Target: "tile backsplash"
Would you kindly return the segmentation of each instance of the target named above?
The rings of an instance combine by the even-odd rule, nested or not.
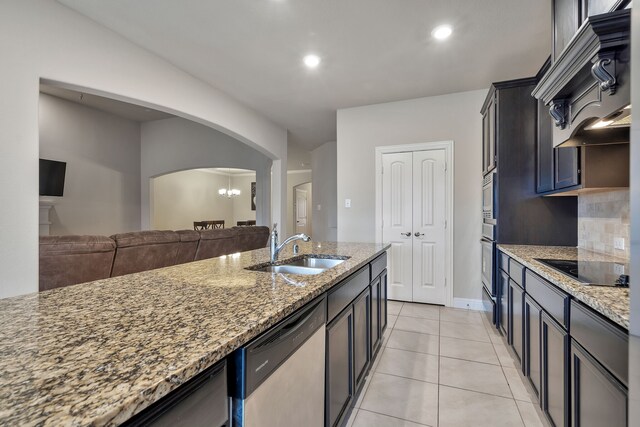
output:
[[[590,250],[630,259],[630,193],[628,189],[603,192],[583,194],[578,196],[578,247]],[[614,242],[615,238],[623,238],[625,250],[614,249]]]

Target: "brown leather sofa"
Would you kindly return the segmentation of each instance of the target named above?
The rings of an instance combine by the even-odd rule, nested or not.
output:
[[[75,284],[128,274],[245,251],[266,247],[269,237],[269,228],[261,226],[253,227],[234,227],[230,229],[214,229],[198,231],[190,230],[170,231],[145,231],[117,234],[110,237],[102,236],[40,236],[40,256],[39,289],[42,291]]]
[[[196,254],[194,258],[196,261],[220,256],[232,253],[238,252],[237,233],[233,228],[231,229],[211,229],[199,231],[200,238]]]
[[[117,244],[111,239],[105,236],[77,235],[69,235],[67,236],[41,236],[39,248],[39,289],[42,291],[56,288],[110,277]]]
[[[237,233],[237,252],[247,251],[262,248],[266,246],[269,239],[270,229],[265,226],[246,226],[244,227],[235,227],[231,228]]]
[[[114,277],[169,266],[176,264],[176,260],[180,243],[180,238],[177,232],[171,231],[154,231],[145,231],[125,233],[112,235],[111,237],[116,243],[116,253],[110,277]]]

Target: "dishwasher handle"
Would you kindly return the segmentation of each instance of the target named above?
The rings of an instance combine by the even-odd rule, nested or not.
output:
[[[310,318],[317,314],[316,310],[320,304],[324,303],[324,300],[319,302],[307,310],[286,321],[286,323],[280,325],[277,330],[269,333],[262,340],[251,347],[251,352],[258,351],[267,350],[285,341],[303,327],[308,322]]]
[[[258,338],[236,352],[234,357],[236,366],[240,367],[239,376],[234,395],[242,399],[248,396],[317,331],[326,324],[326,295],[300,309],[300,313],[294,314]]]

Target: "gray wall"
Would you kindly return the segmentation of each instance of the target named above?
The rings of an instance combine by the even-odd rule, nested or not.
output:
[[[480,111],[487,89],[467,92],[339,110],[337,116],[337,187],[338,241],[375,241],[375,147],[450,140],[454,141],[455,160],[454,195],[454,296],[460,298],[481,299],[480,274],[481,200],[481,142],[482,131]],[[344,198],[352,199],[352,208],[344,208]]]
[[[313,185],[314,190],[313,211],[313,225],[314,239],[321,241],[337,241],[337,145],[335,141],[333,142],[328,142],[313,150],[311,154]],[[319,204],[321,209],[317,210]]]
[[[0,182],[20,184],[0,186],[0,200],[4,201],[0,214],[0,235],[12,245],[0,245],[0,298],[38,291],[38,163],[39,151],[38,122],[38,94],[41,80],[88,93],[112,97],[178,115],[215,128],[259,150],[273,160],[273,215],[280,221],[286,207],[286,186],[287,131],[235,99],[185,72],[163,59],[136,45],[110,30],[54,1],[46,0],[3,0],[0,16],[0,53],[3,63],[0,91],[6,101],[0,104]]]
[[[150,228],[152,214],[150,201],[152,178],[169,173],[184,170],[202,168],[225,167],[256,170],[257,202],[256,222],[261,225],[269,225],[271,208],[271,160],[256,150],[227,135],[203,125],[180,118],[167,119],[143,123],[141,134],[141,177],[140,181],[142,206],[141,213],[141,224],[143,229]]]
[[[101,111],[45,94],[40,94],[39,117],[40,157],[67,162],[64,197],[60,199],[50,212],[51,225],[50,235],[77,234],[95,234],[108,235],[140,229],[140,124]]]

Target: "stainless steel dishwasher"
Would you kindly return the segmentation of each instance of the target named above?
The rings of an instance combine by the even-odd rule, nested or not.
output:
[[[233,393],[233,426],[237,427],[324,426],[326,296],[321,299],[315,300],[267,332],[234,353],[235,386]]]

